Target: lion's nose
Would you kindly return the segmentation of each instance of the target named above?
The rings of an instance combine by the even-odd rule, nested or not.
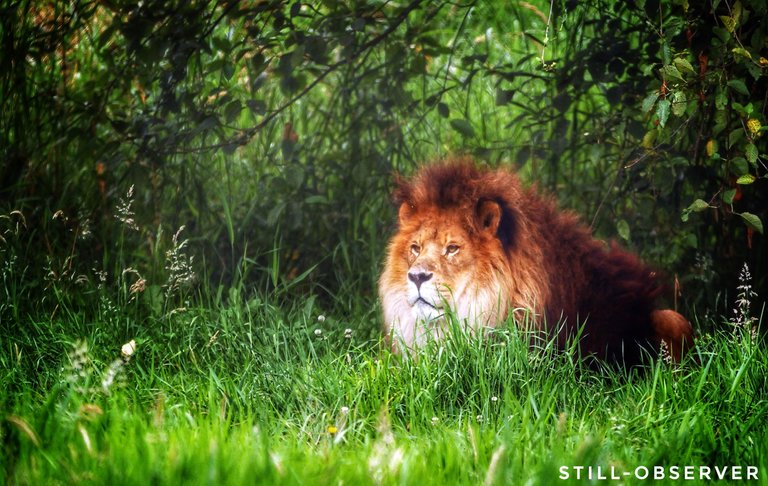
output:
[[[408,279],[414,283],[419,290],[423,282],[425,282],[431,279],[434,273],[418,272],[408,272]]]

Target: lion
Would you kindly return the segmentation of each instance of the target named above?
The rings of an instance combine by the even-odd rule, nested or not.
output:
[[[431,339],[442,340],[446,331],[448,310],[473,332],[499,326],[512,316],[517,325],[554,340],[561,349],[572,339],[577,339],[582,356],[631,365],[641,364],[646,356],[656,356],[662,346],[677,363],[694,345],[692,324],[674,310],[656,310],[654,304],[662,289],[655,272],[615,243],[608,245],[596,239],[574,213],[559,210],[551,197],[539,195],[533,187],[524,188],[514,173],[504,169],[481,169],[470,158],[453,158],[423,167],[411,180],[398,179],[393,200],[398,206],[398,229],[389,243],[379,285],[385,333],[394,352],[415,351]]]

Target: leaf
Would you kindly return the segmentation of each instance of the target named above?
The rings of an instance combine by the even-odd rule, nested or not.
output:
[[[292,18],[297,16],[300,13],[302,5],[300,1],[298,1],[291,5],[290,11],[290,15]]]
[[[750,174],[746,174],[741,176],[737,179],[736,183],[742,185],[748,185],[753,183],[756,179],[754,175]]]
[[[659,97],[659,91],[655,91],[649,95],[643,100],[641,108],[644,113],[650,112]]]
[[[697,199],[686,209],[693,212],[700,212],[710,207],[709,204],[701,199]]]
[[[656,129],[652,129],[645,133],[641,143],[642,147],[648,149],[652,149],[656,140],[658,133]]]
[[[656,114],[658,118],[660,127],[664,127],[666,123],[669,116],[671,104],[669,100],[665,99],[658,102]]]
[[[720,92],[716,95],[715,100],[715,105],[717,110],[723,110],[728,104],[728,99],[726,95],[722,92]]]
[[[723,192],[722,199],[726,204],[732,204],[737,191],[736,189],[730,189]]]
[[[736,27],[736,23],[737,23],[736,19],[733,18],[729,16],[722,15],[718,17],[722,21],[726,31],[729,33],[733,33]]]
[[[749,166],[747,160],[743,157],[735,157],[730,161],[732,168],[731,172],[736,175],[742,175],[747,174],[749,170]]]
[[[685,92],[680,89],[673,94],[672,99],[672,113],[676,116],[682,116],[685,112],[687,108],[687,98]]]
[[[679,71],[683,71],[695,74],[695,70],[688,60],[681,58],[677,58],[672,62]]]
[[[271,227],[275,226],[285,209],[287,204],[284,200],[276,204],[269,212],[267,216],[267,226]]]
[[[749,95],[749,92],[743,80],[739,79],[734,79],[727,82],[727,85],[735,91],[741,94],[745,95]]]
[[[447,118],[449,116],[450,112],[448,105],[442,102],[441,102],[437,104],[437,108],[438,112],[443,118]]]
[[[626,241],[629,241],[630,235],[630,229],[628,224],[623,218],[617,222],[616,228],[618,233],[620,237]]]
[[[683,81],[682,75],[677,68],[673,65],[667,65],[660,69],[662,75],[666,78],[674,78]]]
[[[304,202],[307,204],[327,204],[328,200],[326,196],[322,195],[311,195],[311,196],[306,197]]]
[[[233,64],[228,62],[223,65],[222,70],[222,75],[226,80],[230,80],[235,72],[235,68]]]
[[[759,217],[751,213],[748,212],[744,212],[739,214],[744,220],[747,226],[751,228],[755,231],[762,234],[763,232],[763,226],[762,222]]]
[[[736,143],[744,138],[744,129],[740,127],[730,132],[727,138],[727,148],[730,150],[733,146]]]
[[[450,122],[451,127],[463,135],[464,137],[471,138],[475,136],[474,130],[470,122],[465,119],[451,119]]]
[[[717,142],[713,139],[709,139],[705,145],[705,149],[708,157],[712,157],[713,154],[717,152],[718,147],[717,146]]]
[[[689,218],[690,212],[700,212],[710,207],[708,203],[700,199],[696,199],[691,205],[682,211],[681,218],[682,222],[687,222]]]
[[[758,152],[757,147],[752,143],[748,143],[745,149],[745,157],[751,164],[755,165],[758,157]]]
[[[228,122],[233,122],[239,115],[242,110],[242,106],[240,100],[234,100],[227,105],[225,109],[225,115]]]
[[[750,52],[745,49],[741,47],[737,47],[732,49],[732,52],[737,55],[743,56],[745,58],[749,60],[752,60],[752,56]]]
[[[251,111],[256,114],[263,115],[266,111],[266,104],[263,100],[257,99],[247,100],[246,104]]]

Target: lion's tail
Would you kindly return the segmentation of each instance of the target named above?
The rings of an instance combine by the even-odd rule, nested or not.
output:
[[[671,309],[653,311],[651,315],[652,325],[658,340],[665,343],[674,362],[679,363],[685,354],[691,351],[694,347],[693,328],[686,318]]]

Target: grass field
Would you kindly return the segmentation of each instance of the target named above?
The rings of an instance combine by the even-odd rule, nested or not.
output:
[[[486,340],[458,335],[412,359],[403,359],[382,350],[376,333],[377,311],[323,316],[312,300],[291,303],[233,298],[230,304],[177,310],[140,327],[119,310],[96,322],[87,321],[75,312],[61,313],[54,321],[23,325],[15,335],[4,336],[0,353],[2,424],[2,476],[7,484],[542,484],[593,481],[633,484],[652,481],[655,466],[663,466],[666,482],[692,465],[694,478],[706,473],[716,479],[716,467],[741,466],[741,470],[728,469],[725,478],[745,478],[756,469],[757,483],[768,485],[768,353],[744,330],[701,336],[698,353],[701,363],[673,367],[660,361],[644,372],[628,375],[612,370],[584,370],[566,353],[554,353],[549,348],[530,350],[519,332],[505,328]],[[137,344],[131,357],[121,357],[121,348],[133,338]]]

